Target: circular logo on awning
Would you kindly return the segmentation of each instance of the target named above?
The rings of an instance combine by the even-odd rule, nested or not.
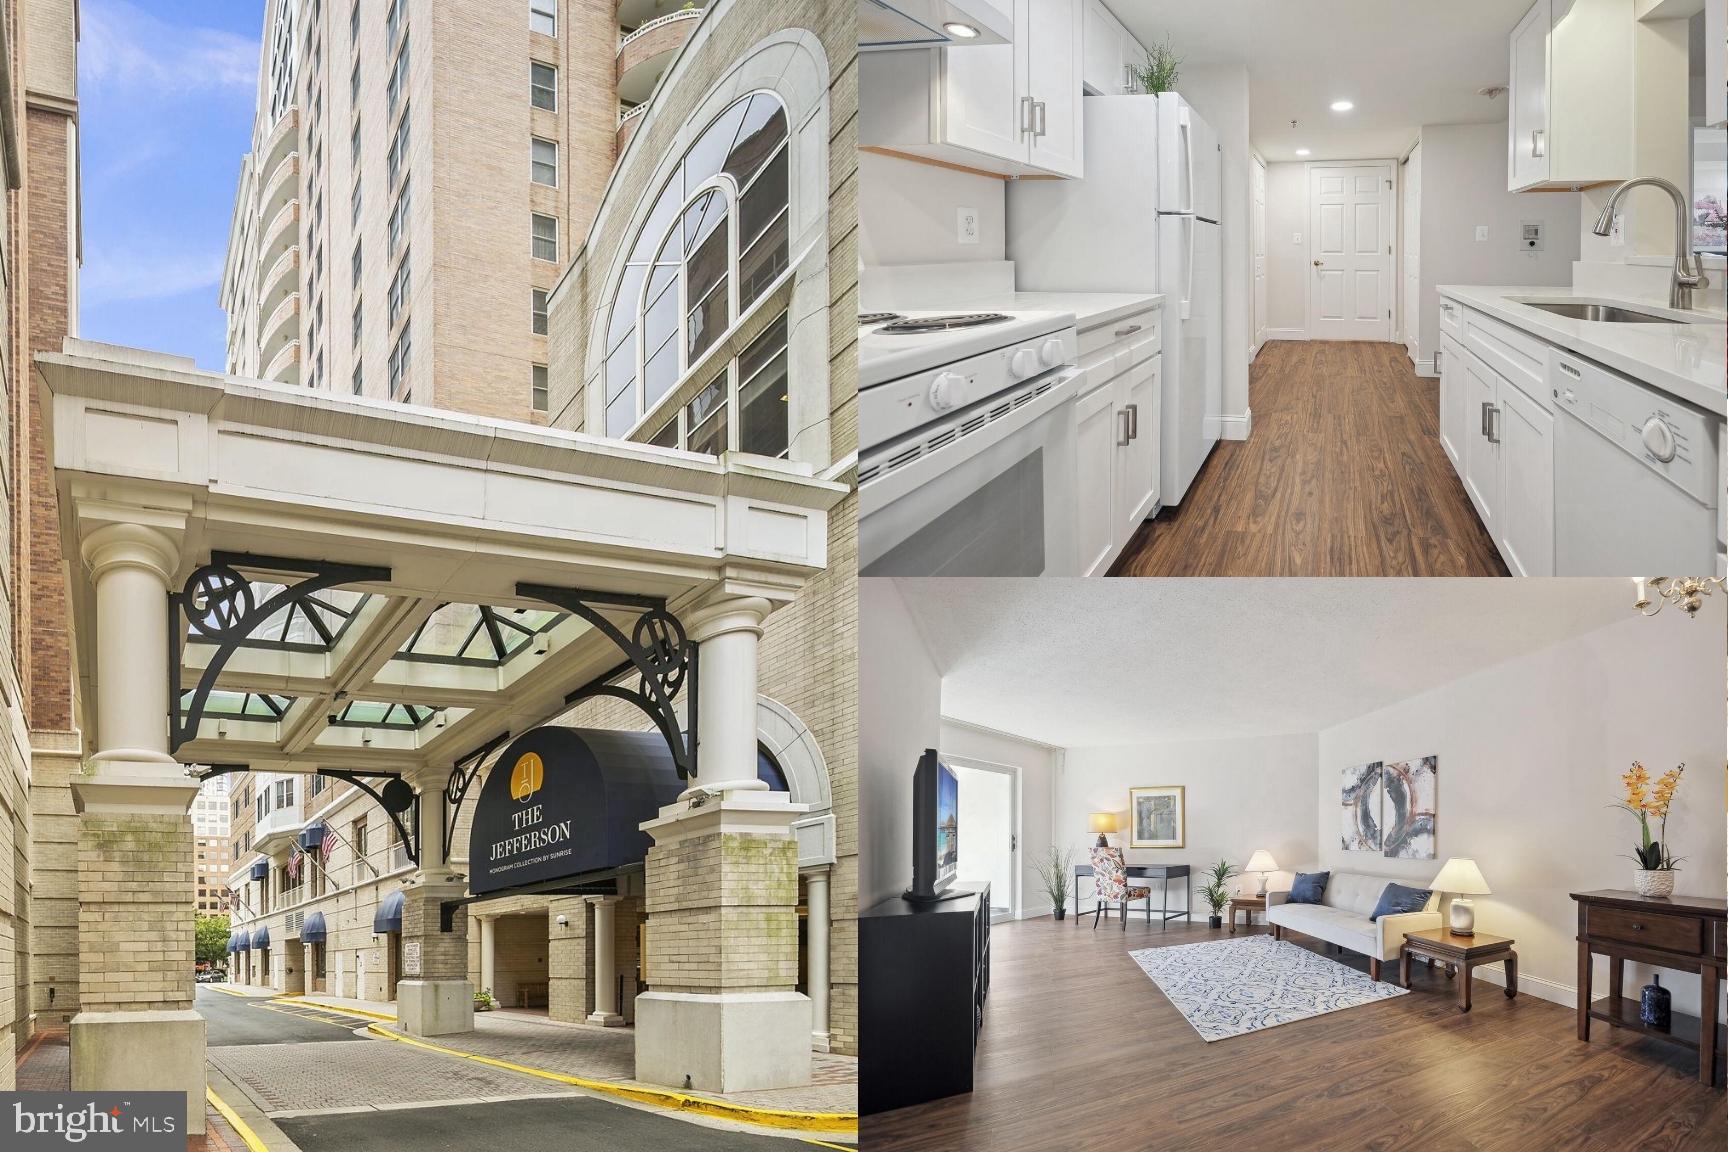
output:
[[[541,789],[544,779],[544,765],[538,753],[529,752],[524,754],[516,761],[511,774],[511,796],[519,802],[526,802]]]

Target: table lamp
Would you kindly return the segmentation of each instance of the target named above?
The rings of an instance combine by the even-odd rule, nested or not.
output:
[[[1114,833],[1119,830],[1118,818],[1115,812],[1094,812],[1089,815],[1089,830],[1098,834],[1097,847],[1108,847],[1107,834]]]
[[[1472,936],[1474,932],[1474,905],[1466,896],[1492,893],[1473,858],[1449,858],[1430,886],[1439,891],[1453,894],[1450,910],[1450,929],[1454,935]]]
[[[1259,874],[1259,887],[1257,895],[1263,898],[1267,893],[1267,886],[1266,873],[1278,870],[1278,866],[1268,851],[1262,849],[1254,852],[1243,871]]]

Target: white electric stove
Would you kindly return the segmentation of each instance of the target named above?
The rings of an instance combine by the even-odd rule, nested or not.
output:
[[[1078,384],[1077,337],[1073,314],[1056,312],[970,313],[904,312],[860,316],[860,570],[865,575],[950,576],[1076,575],[1079,560],[1074,539],[1076,472],[1073,402]]]

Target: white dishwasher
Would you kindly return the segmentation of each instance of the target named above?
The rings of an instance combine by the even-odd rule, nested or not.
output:
[[[1658,390],[1608,370],[1588,360],[1557,349],[1550,356],[1549,379],[1558,415],[1555,428],[1555,572],[1563,576],[1627,576],[1651,573],[1706,575],[1715,572],[1721,546],[1718,514],[1721,420]]]

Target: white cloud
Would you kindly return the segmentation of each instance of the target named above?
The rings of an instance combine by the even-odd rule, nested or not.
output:
[[[175,93],[182,94],[233,88],[252,90],[256,88],[260,58],[259,41],[221,30],[171,24],[123,0],[87,0],[81,13],[80,80],[118,90],[147,90],[156,94]]]
[[[119,252],[110,247],[101,256],[86,263],[80,274],[80,293],[85,302],[91,304],[169,299],[197,291],[214,290],[219,283],[223,267],[223,257],[220,253],[164,254],[149,252]]]

